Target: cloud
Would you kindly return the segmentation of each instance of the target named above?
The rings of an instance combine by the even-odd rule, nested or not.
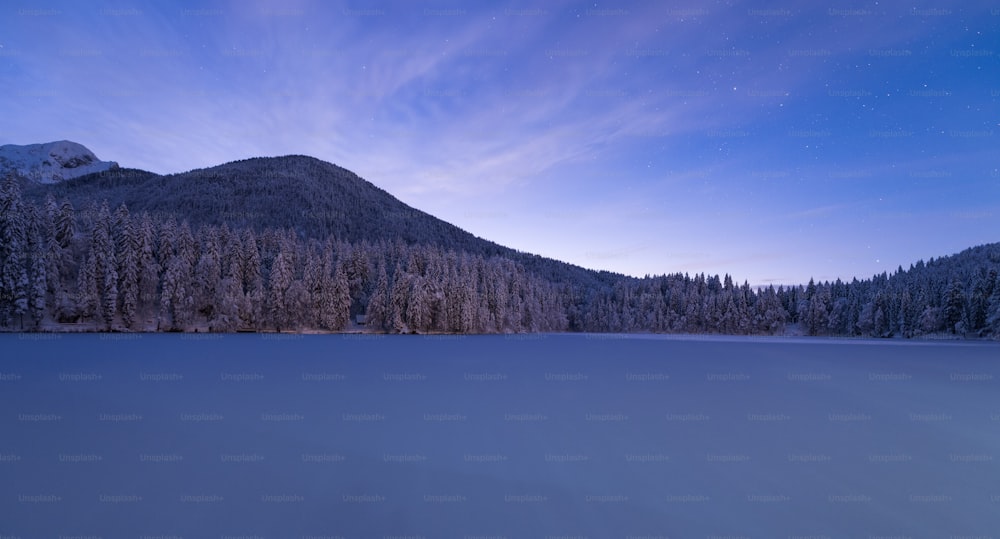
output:
[[[849,204],[833,204],[810,208],[790,213],[783,216],[784,220],[798,220],[805,219],[810,220],[825,219],[836,213],[840,213],[844,210],[860,206],[862,203],[858,202],[854,202]]]

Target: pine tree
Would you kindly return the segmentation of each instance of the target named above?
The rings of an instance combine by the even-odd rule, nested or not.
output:
[[[28,310],[35,329],[39,329],[46,313],[48,288],[47,277],[47,269],[48,265],[47,254],[48,245],[43,238],[43,223],[45,219],[38,215],[34,208],[28,204],[27,209],[28,220],[26,232],[27,238],[28,270]]]
[[[193,272],[193,287],[194,311],[207,321],[212,322],[217,314],[217,308],[221,295],[220,287],[222,275],[220,248],[217,236],[213,231],[203,230],[204,237],[198,260]]]
[[[758,303],[762,331],[769,334],[778,334],[783,330],[788,318],[788,313],[784,308],[777,292],[773,286],[769,286],[764,292],[763,296]]]
[[[199,257],[198,244],[190,227],[187,221],[183,221],[176,230],[176,236],[173,243],[175,255],[183,258],[184,263],[184,267],[188,268],[190,273],[196,265]]]
[[[174,300],[180,281],[179,275],[180,271],[177,267],[179,263],[175,256],[170,256],[162,278],[162,289],[159,299],[159,309],[157,319],[157,329],[163,331],[170,331],[176,329],[174,311]]]
[[[64,200],[59,208],[58,217],[55,223],[55,227],[56,240],[64,250],[69,247],[76,233],[75,209],[69,200]]]
[[[99,209],[93,223],[89,252],[89,257],[94,263],[94,276],[98,298],[98,309],[100,317],[106,330],[110,330],[115,317],[118,311],[117,305],[118,299],[118,280],[117,265],[114,245],[112,239],[112,230],[111,217],[107,204],[103,203]]]
[[[467,255],[463,255],[458,276],[457,285],[461,291],[459,305],[459,322],[458,331],[464,333],[481,331],[477,320],[479,297],[475,268]]]
[[[194,319],[194,305],[192,273],[193,267],[192,257],[196,254],[195,242],[188,226],[184,223],[176,228],[169,219],[161,230],[159,254],[161,264],[164,268],[160,298],[160,307],[159,324],[161,328],[171,331],[185,331]]]
[[[61,293],[62,281],[60,275],[63,253],[63,249],[56,240],[55,229],[59,211],[58,205],[50,193],[46,198],[44,207],[39,217],[39,228],[42,241],[44,245],[46,261],[47,292],[49,296],[55,299]]]
[[[405,318],[407,326],[413,331],[422,332],[428,329],[430,318],[429,302],[426,294],[425,283],[425,277],[418,275],[410,279],[410,287],[406,305]]]
[[[995,338],[1000,339],[1000,278],[995,279],[987,310],[986,325],[986,331]]]
[[[979,275],[973,287],[973,290],[968,302],[968,308],[969,330],[975,334],[981,334],[986,328],[986,321],[988,312],[990,291],[987,285],[988,276],[984,274]]]
[[[850,305],[848,297],[840,297],[833,300],[828,319],[827,329],[829,333],[836,335],[841,335],[848,334],[848,313]]]
[[[45,210],[43,220],[43,241],[46,247],[46,279],[49,298],[49,307],[54,319],[59,322],[66,322],[72,320],[75,315],[75,309],[69,289],[68,283],[71,282],[74,263],[68,239],[65,246],[60,241],[57,231],[61,213],[60,208],[53,197],[49,195],[46,200]]]
[[[16,179],[9,177],[0,187],[0,326],[10,325],[16,321],[19,328],[23,329],[23,317],[28,310],[29,281],[27,267],[28,258],[27,247],[26,216],[21,197],[20,187]]]
[[[507,302],[508,298],[507,291],[507,280],[499,267],[499,262],[495,259],[488,261],[487,268],[488,276],[486,284],[487,288],[487,302],[490,319],[487,324],[488,332],[506,333],[509,329],[505,325],[508,318],[507,307]]]
[[[386,328],[389,309],[389,294],[388,279],[384,265],[379,265],[378,271],[377,282],[375,290],[368,303],[366,311],[366,325],[372,328],[381,330]]]
[[[136,262],[137,268],[138,290],[138,307],[137,311],[145,313],[156,304],[160,282],[161,265],[156,258],[155,250],[156,246],[156,232],[151,217],[145,211],[140,218],[138,233],[138,258]]]
[[[522,277],[510,261],[504,261],[500,263],[503,273],[507,278],[500,292],[501,297],[506,298],[502,303],[504,305],[503,314],[500,318],[502,327],[501,331],[505,333],[521,331],[521,323],[523,315],[523,299],[522,295],[523,287]]]
[[[113,227],[119,290],[120,308],[123,324],[127,328],[131,329],[136,319],[139,302],[139,268],[138,264],[139,252],[139,241],[126,205],[123,203],[116,212]]]
[[[913,329],[910,314],[912,310],[912,302],[911,295],[908,290],[904,290],[900,296],[899,301],[899,312],[897,316],[897,326],[900,334],[905,337],[911,337]]]
[[[408,300],[411,276],[403,270],[398,263],[394,272],[393,271],[391,289],[389,299],[389,307],[387,324],[389,330],[400,333],[408,333],[409,329],[407,313]]]
[[[54,272],[50,272],[49,277],[54,288],[55,314],[58,321],[67,322],[75,320],[78,316],[74,293],[70,291],[71,285],[76,279],[79,268],[73,256],[73,241],[76,234],[75,210],[70,200],[64,200],[52,214],[54,241],[55,245],[50,251],[52,255],[52,262],[57,266]]]
[[[236,279],[232,274],[227,274],[222,280],[219,286],[219,298],[216,310],[216,316],[211,322],[211,329],[215,331],[226,332],[230,332],[235,331],[241,328],[240,309],[240,301],[242,297],[242,293],[240,285]]]
[[[80,265],[77,277],[75,302],[76,310],[75,317],[81,318],[86,320],[94,317],[97,313],[99,302],[99,297],[96,276],[97,270],[95,257],[87,255]]]
[[[288,298],[288,290],[292,283],[293,279],[292,267],[284,251],[279,251],[272,264],[267,293],[267,303],[268,315],[271,325],[279,331],[289,326],[291,315],[287,308]]]
[[[362,242],[350,250],[349,262],[343,268],[349,287],[349,295],[351,299],[351,306],[358,305],[367,299],[364,296],[365,288],[370,279],[371,267],[369,255],[369,247],[366,242]]]
[[[324,266],[323,261],[317,253],[315,248],[309,248],[306,255],[306,260],[302,279],[304,287],[307,293],[300,318],[306,327],[312,328],[325,326],[321,322],[321,317],[324,312],[324,294],[326,294],[327,279],[323,272]]]
[[[293,279],[286,293],[285,300],[285,313],[287,328],[293,331],[299,331],[306,325],[301,315],[311,302],[311,299],[302,279]]]
[[[822,333],[829,327],[830,291],[828,287],[824,286],[816,288],[808,301],[806,324],[807,329],[810,335],[818,335]]]
[[[425,313],[424,330],[429,331],[446,331],[446,318],[447,304],[443,286],[446,272],[444,270],[440,251],[436,249],[427,249],[427,263],[421,283],[423,288],[423,297]]]
[[[961,281],[953,279],[948,287],[943,314],[945,326],[952,334],[965,332],[965,325],[962,324],[965,307],[965,299],[964,288]]]
[[[262,275],[262,261],[256,237],[251,229],[244,229],[242,239],[243,253],[242,257],[243,275],[242,290],[244,295],[240,310],[240,318],[247,326],[258,329],[263,327],[263,305],[265,298],[265,290]]]
[[[217,287],[216,302],[214,309],[215,316],[210,322],[210,330],[214,331],[229,332],[241,329],[244,323],[240,315],[244,297],[242,286],[244,270],[242,256],[243,251],[242,242],[239,234],[231,231],[225,225],[219,230],[218,240],[221,245],[220,259],[221,279]]]
[[[347,276],[347,268],[337,263],[330,284],[326,287],[328,296],[324,306],[324,325],[327,329],[340,330],[347,326],[351,305],[350,285]]]
[[[161,224],[158,231],[158,243],[156,248],[156,252],[158,259],[157,261],[163,271],[166,271],[175,252],[175,248],[177,229],[176,223],[173,218],[169,218]]]
[[[941,309],[937,307],[927,306],[922,311],[918,320],[918,327],[922,333],[934,333],[942,330],[944,323],[944,318]]]

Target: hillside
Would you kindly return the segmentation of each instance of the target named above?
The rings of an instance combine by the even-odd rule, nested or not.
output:
[[[249,159],[179,174],[161,175],[133,169],[114,169],[48,185],[10,177],[0,192],[0,328],[135,330],[341,330],[364,314],[368,331],[481,333],[551,331],[777,334],[800,332],[812,335],[883,337],[946,336],[950,338],[1000,337],[1000,244],[989,244],[861,280],[758,289],[727,276],[668,274],[640,279],[594,271],[502,247],[409,206],[346,169],[308,156]]]
[[[54,185],[26,185],[25,198],[39,202],[50,195],[60,200],[67,199],[78,209],[84,209],[104,200],[113,208],[125,203],[133,213],[149,212],[154,215],[169,215],[195,226],[227,224],[231,228],[251,228],[258,232],[268,229],[292,229],[300,237],[324,240],[330,237],[349,242],[401,241],[408,245],[430,245],[486,257],[501,256],[516,260],[538,274],[554,281],[583,283],[589,286],[606,285],[621,277],[605,272],[595,272],[569,264],[517,251],[475,236],[449,223],[409,206],[350,171],[339,166],[306,156],[286,156],[269,158],[253,158],[178,174],[160,175],[136,169],[118,169],[86,176]]]

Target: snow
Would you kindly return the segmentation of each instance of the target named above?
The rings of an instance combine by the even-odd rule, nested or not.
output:
[[[1000,529],[1000,390],[1000,344],[781,338],[561,335],[468,336],[140,334],[0,334],[0,535],[30,537],[77,533],[104,536],[415,537],[638,537],[918,537],[983,536]],[[63,503],[19,501],[19,496],[59,496]]]
[[[0,178],[11,171],[39,183],[55,183],[93,173],[107,171],[118,167],[118,163],[101,161],[86,146],[70,141],[63,140],[49,143],[25,145],[0,145]]]

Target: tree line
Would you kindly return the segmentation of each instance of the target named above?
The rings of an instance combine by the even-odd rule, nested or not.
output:
[[[1000,245],[992,244],[867,279],[753,288],[725,276],[675,274],[641,278],[607,275],[581,280],[543,276],[510,257],[466,252],[428,243],[407,244],[400,240],[348,241],[332,235],[322,240],[288,228],[254,228],[224,224],[193,225],[168,215],[141,212],[133,216],[124,202],[113,209],[105,202],[94,202],[79,212],[67,198],[59,202],[50,194],[39,204],[23,199],[17,179],[9,178],[0,188],[0,327],[10,330],[63,330],[75,328],[140,331],[343,331],[362,319],[369,330],[398,333],[621,332],[706,333],[753,335],[783,334],[793,328],[811,335],[907,337],[941,333],[972,337],[1000,337]]]

